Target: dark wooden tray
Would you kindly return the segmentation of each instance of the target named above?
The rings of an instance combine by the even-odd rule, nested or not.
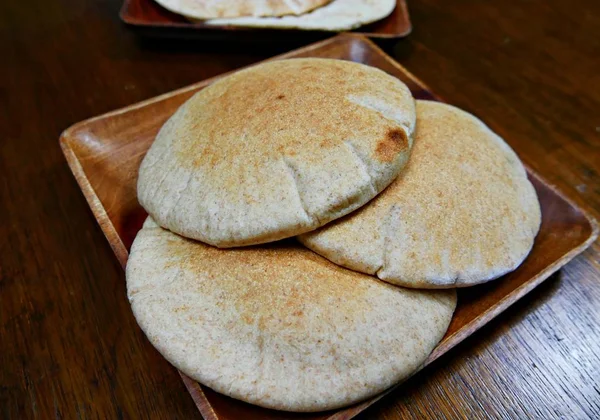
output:
[[[129,248],[146,215],[137,202],[136,193],[137,170],[141,160],[160,127],[177,108],[194,93],[213,82],[215,78],[76,124],[63,133],[60,143],[69,165],[106,237],[121,264],[125,267]],[[531,254],[517,270],[494,282],[460,290],[457,310],[446,335],[423,366],[428,365],[476,331],[547,278],[591,244],[598,235],[597,223],[537,175],[528,169],[529,176],[538,193],[542,208],[543,222]],[[278,59],[292,57],[328,57],[362,62],[382,69],[407,83],[416,98],[440,100],[421,82],[364,37],[344,34],[274,58]],[[346,409],[329,412],[306,414],[287,413],[264,409],[223,396],[182,375],[183,380],[202,414],[207,419],[267,418],[272,419],[349,419],[391,391]],[[508,138],[509,144],[517,140]]]
[[[161,6],[153,0],[125,0],[120,12],[121,20],[135,28],[143,35],[173,37],[212,39],[251,40],[270,42],[280,39],[283,33],[286,38],[298,38],[302,39],[312,36],[330,36],[330,32],[277,29],[246,28],[231,26],[219,26],[207,25],[201,22],[193,23],[182,16],[169,11]],[[371,24],[358,28],[353,32],[374,38],[398,38],[406,36],[411,32],[412,28],[405,0],[397,0],[397,5],[393,12],[387,17]]]

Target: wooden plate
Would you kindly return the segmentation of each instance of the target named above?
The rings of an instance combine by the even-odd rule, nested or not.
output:
[[[283,31],[287,37],[304,38],[310,34],[327,35],[331,32],[278,29],[245,28],[233,26],[221,26],[207,25],[201,22],[193,23],[182,16],[169,11],[161,6],[153,0],[125,0],[120,12],[121,20],[139,30],[140,34],[155,36],[192,38],[214,38],[221,39],[252,40],[272,42],[280,38]],[[397,0],[397,5],[393,12],[387,17],[371,24],[359,28],[353,31],[373,38],[398,38],[406,36],[411,32],[412,28],[405,0]]]
[[[103,231],[121,264],[125,267],[129,248],[146,215],[136,200],[137,167],[160,127],[179,106],[193,94],[211,83],[214,78],[77,124],[63,132],[60,143],[69,165]],[[424,364],[428,365],[479,329],[585,249],[597,236],[598,230],[596,222],[568,200],[558,191],[528,169],[529,176],[538,193],[542,208],[543,222],[531,254],[517,270],[492,283],[459,290],[459,303],[447,334]],[[361,62],[380,68],[406,82],[417,99],[438,99],[426,86],[364,37],[344,34],[274,58],[305,57],[329,57]],[[381,398],[383,394],[357,405],[338,411],[308,414],[293,414],[264,409],[223,396],[182,375],[186,385],[203,416],[208,419],[268,418],[273,419],[295,418],[310,419],[349,419]]]

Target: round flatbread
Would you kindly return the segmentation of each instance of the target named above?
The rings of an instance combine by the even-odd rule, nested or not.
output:
[[[194,95],[163,126],[141,164],[138,183],[138,197],[142,205],[158,224],[176,233],[220,247],[229,247],[269,242],[313,230],[362,206],[390,184],[408,160],[415,120],[414,101],[406,85],[380,70],[360,64],[339,60],[309,58],[274,61],[243,70],[218,81]]]
[[[396,6],[396,0],[333,0],[332,2],[309,13],[296,16],[270,17],[248,17],[215,19],[204,21],[209,25],[223,25],[249,27],[330,31],[346,31],[380,20],[390,15]]]
[[[521,162],[510,147],[478,119],[464,111],[442,103],[417,101],[417,126],[413,150],[407,167],[395,182],[366,207],[319,230],[299,237],[303,244],[334,262],[364,273],[375,274],[382,280],[409,287],[442,288],[473,285],[497,278],[515,269],[528,256],[541,223],[541,213],[536,193]]]
[[[422,364],[445,333],[456,305],[456,291],[421,291],[395,287],[369,276],[339,267],[298,244],[281,244],[223,250],[177,236],[148,220],[134,241],[126,270],[128,296],[137,321],[151,342],[173,365],[197,381],[228,396],[269,408],[292,411],[320,411],[352,404],[382,391],[410,375]]]
[[[156,0],[156,2],[168,10],[175,13],[194,19],[227,18],[245,16],[269,16],[300,15],[327,4],[332,0]]]

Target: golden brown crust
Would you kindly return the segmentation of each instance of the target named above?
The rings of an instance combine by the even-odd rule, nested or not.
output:
[[[414,372],[426,358],[445,333],[456,305],[455,291],[418,291],[391,286],[372,277],[339,267],[303,247],[293,243],[222,250],[177,236],[148,221],[136,237],[127,267],[127,289],[133,311],[140,325],[154,346],[171,362],[189,376],[224,394],[270,408],[295,411],[318,411],[350,404],[380,392]]]
[[[319,230],[302,236],[301,242],[332,261],[357,270],[377,275],[383,280],[410,287],[439,288],[472,285],[496,278],[516,268],[530,251],[541,222],[540,209],[536,194],[519,159],[506,143],[472,115],[451,106],[435,102],[417,101],[417,127],[412,154],[406,169],[382,194],[358,211]]]
[[[388,162],[393,161],[396,156],[402,151],[409,148],[409,143],[408,138],[404,130],[396,129],[389,129],[386,133],[384,139],[378,143],[375,151],[377,156],[381,161]]]
[[[371,199],[393,180],[408,159],[414,126],[414,101],[405,84],[381,71],[364,65],[339,60],[317,59],[296,59],[271,62],[236,73],[217,82],[197,94],[182,106],[161,130],[141,166],[138,187],[139,201],[159,224],[177,233],[221,247],[261,243],[295,235],[311,230],[352,211]]]

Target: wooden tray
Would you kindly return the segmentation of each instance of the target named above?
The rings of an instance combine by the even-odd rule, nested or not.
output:
[[[194,93],[213,82],[215,78],[76,124],[63,133],[60,143],[69,165],[103,231],[121,264],[125,267],[129,248],[146,215],[136,200],[136,186],[137,170],[142,158],[158,130],[171,114]],[[445,337],[429,357],[424,366],[428,365],[476,331],[547,278],[592,243],[598,234],[597,223],[537,175],[528,170],[529,176],[538,193],[542,208],[543,222],[531,254],[517,270],[501,279],[487,284],[460,290],[458,307]],[[416,98],[423,99],[438,99],[427,87],[368,40],[361,36],[344,34],[274,58],[303,57],[329,57],[361,62],[380,68],[406,82]],[[182,375],[183,380],[202,414],[207,419],[267,418],[272,419],[296,418],[309,419],[349,419],[381,398],[384,394],[346,409],[330,412],[307,414],[293,414],[264,409],[223,396]],[[509,139],[514,144],[518,139]]]
[[[125,0],[120,12],[121,20],[135,28],[143,35],[191,38],[212,38],[219,39],[252,40],[272,42],[280,38],[283,31],[287,37],[300,38],[306,38],[310,34],[319,36],[330,35],[330,32],[281,29],[244,28],[233,26],[217,26],[207,25],[201,22],[193,23],[182,16],[169,11],[161,6],[153,0]],[[354,32],[374,38],[398,38],[406,36],[411,32],[412,28],[405,0],[397,0],[397,5],[393,12],[387,17],[371,24],[358,28]]]

